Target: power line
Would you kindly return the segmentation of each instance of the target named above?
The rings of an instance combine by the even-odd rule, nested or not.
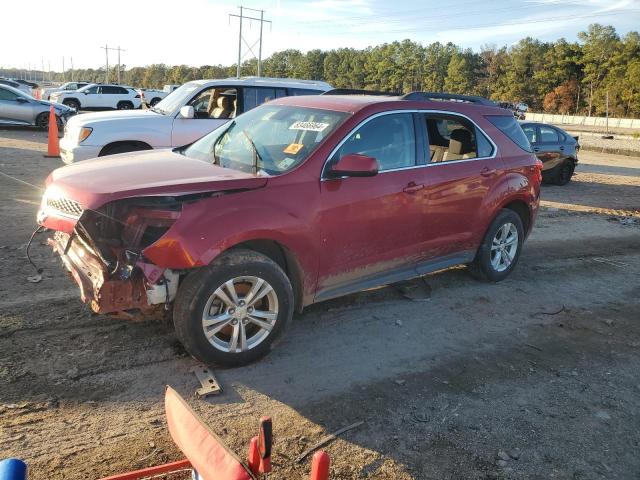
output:
[[[263,31],[263,24],[266,23],[272,24],[272,21],[264,19],[264,10],[260,10],[239,6],[240,14],[229,14],[229,17],[235,17],[239,19],[238,57],[237,70],[237,77],[240,78],[241,74],[241,65],[243,56],[242,53],[242,44],[244,43],[247,48],[247,52],[244,54],[252,53],[258,60],[258,68],[257,75],[261,76],[262,45]],[[243,20],[257,21],[260,22],[260,28],[259,39],[251,45],[247,42],[242,33],[243,25]],[[257,18],[244,15],[244,10],[247,10],[260,13],[260,18]],[[256,43],[259,43],[258,55],[253,51],[253,47],[255,47]]]

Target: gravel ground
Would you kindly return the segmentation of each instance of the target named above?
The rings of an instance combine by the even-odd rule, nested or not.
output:
[[[163,385],[170,384],[182,394],[210,426],[243,456],[261,414],[273,416],[275,439],[272,479],[307,479],[309,463],[296,464],[294,458],[328,432],[363,419],[366,423],[327,446],[333,479],[632,479],[640,475],[640,322],[640,159],[582,151],[576,176],[567,187],[544,186],[542,212],[512,276],[499,284],[478,283],[462,268],[449,269],[411,284],[421,295],[417,302],[406,298],[398,287],[379,288],[306,308],[273,353],[253,366],[216,371],[226,391],[208,402],[193,398],[197,380],[189,371],[194,364],[177,342],[170,325],[156,322],[130,322],[91,315],[79,301],[76,287],[41,241],[34,245],[34,259],[45,268],[43,281],[35,284],[26,280],[33,272],[25,260],[24,245],[32,230],[43,178],[60,163],[42,157],[46,136],[29,130],[0,130],[0,171],[27,183],[0,177],[0,262],[0,456],[22,456],[30,464],[30,479],[95,478],[180,458],[167,433],[162,404]]]
[[[565,130],[572,135],[579,135],[579,142],[584,150],[611,152],[617,151],[622,154],[634,156],[640,156],[640,138],[636,139],[630,138],[616,138],[615,133],[613,139],[603,139],[601,134],[587,133],[569,129],[565,125]]]

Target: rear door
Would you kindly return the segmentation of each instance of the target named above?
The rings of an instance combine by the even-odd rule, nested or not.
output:
[[[544,170],[548,170],[554,168],[561,162],[563,155],[564,145],[561,145],[560,136],[558,132],[551,126],[541,124],[537,126],[538,128],[538,136],[536,144],[532,144],[535,154],[544,163]]]
[[[480,214],[485,198],[491,188],[504,173],[502,160],[497,156],[496,147],[480,129],[467,118],[460,115],[434,112],[423,114],[424,133],[429,150],[428,179],[426,190],[428,197],[428,213],[426,218],[428,239],[425,252],[430,259],[453,255],[474,255],[479,242],[479,236],[484,234],[479,227],[485,216]]]
[[[322,254],[319,260],[319,298],[334,296],[326,293],[346,288],[350,285],[409,267],[422,259],[424,236],[423,220],[426,212],[425,184],[427,180],[424,158],[420,156],[416,141],[414,116],[409,113],[391,113],[373,117],[349,134],[328,161],[328,165],[349,153],[360,153],[377,158],[380,170],[376,176],[361,178],[323,178],[320,184],[321,192],[321,209],[319,221],[322,231]]]

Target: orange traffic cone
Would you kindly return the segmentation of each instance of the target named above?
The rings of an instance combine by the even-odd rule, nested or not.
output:
[[[53,105],[51,104],[50,109],[48,127],[48,147],[47,154],[43,156],[46,158],[60,158],[59,142],[58,133],[58,127]]]

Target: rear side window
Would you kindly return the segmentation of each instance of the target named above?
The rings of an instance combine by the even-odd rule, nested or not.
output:
[[[425,114],[426,127],[428,138],[430,163],[435,163],[469,159],[490,157],[493,153],[493,146],[483,133],[471,122],[466,118],[456,115],[432,113]]]
[[[522,149],[528,152],[532,152],[532,149],[529,140],[516,120],[514,116],[510,115],[509,116],[499,115],[490,115],[485,117],[496,127]]]
[[[553,128],[542,125],[540,127],[540,135],[542,143],[558,143],[559,139],[558,132]]]

